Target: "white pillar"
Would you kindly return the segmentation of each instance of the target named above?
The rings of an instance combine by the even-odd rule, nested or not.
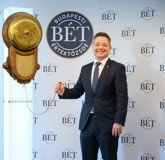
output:
[[[33,91],[32,82],[28,84],[26,84],[26,91],[25,91],[25,87],[23,84],[19,84],[15,79],[14,81],[4,69],[4,124],[4,160],[31,160],[32,158],[32,141],[33,129],[32,120],[33,114],[28,110],[28,104],[32,110],[33,104]],[[16,12],[22,11],[27,12],[31,14],[33,14],[33,9],[27,8],[19,8],[11,7],[4,10],[4,20],[10,15]],[[8,49],[4,44],[4,63],[6,60],[6,58],[8,54]],[[26,94],[25,92],[27,92],[27,96],[26,98]]]

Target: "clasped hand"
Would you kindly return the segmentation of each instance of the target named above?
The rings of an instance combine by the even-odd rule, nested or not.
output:
[[[62,82],[57,82],[56,84],[55,82],[54,88],[54,92],[58,94],[62,94],[64,90],[64,83]]]

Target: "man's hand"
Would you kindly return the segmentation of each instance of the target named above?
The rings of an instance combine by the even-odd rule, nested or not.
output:
[[[58,94],[62,94],[64,91],[64,83],[62,82],[57,82],[56,84],[55,82],[54,88],[54,92]]]
[[[119,136],[122,132],[122,125],[117,123],[114,123],[113,127],[112,128],[112,135],[115,136]]]

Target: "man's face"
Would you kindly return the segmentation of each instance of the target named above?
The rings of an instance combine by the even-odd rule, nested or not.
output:
[[[100,36],[96,38],[95,39],[93,42],[92,47],[94,54],[96,58],[96,60],[100,61],[106,58],[106,56],[107,58],[109,54],[111,49],[111,46],[107,38],[102,36]]]

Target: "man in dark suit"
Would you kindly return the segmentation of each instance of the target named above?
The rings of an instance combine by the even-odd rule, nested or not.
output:
[[[65,88],[63,82],[57,82],[54,87],[54,91],[59,94],[59,99],[75,99],[81,97],[85,92],[85,101],[82,108],[80,118],[79,127],[80,131],[81,129],[80,138],[82,153],[82,160],[97,160],[98,149],[100,148],[103,160],[117,160],[118,139],[120,134],[122,133],[122,128],[125,123],[127,111],[128,96],[127,89],[127,84],[125,70],[125,66],[122,64],[112,60],[108,58],[111,49],[111,40],[108,34],[100,32],[95,35],[93,40],[92,47],[96,60],[93,62],[83,66],[78,80],[75,86],[71,89]],[[98,66],[98,79],[97,84],[95,90],[91,89],[95,82],[94,78],[96,62],[102,62]]]

